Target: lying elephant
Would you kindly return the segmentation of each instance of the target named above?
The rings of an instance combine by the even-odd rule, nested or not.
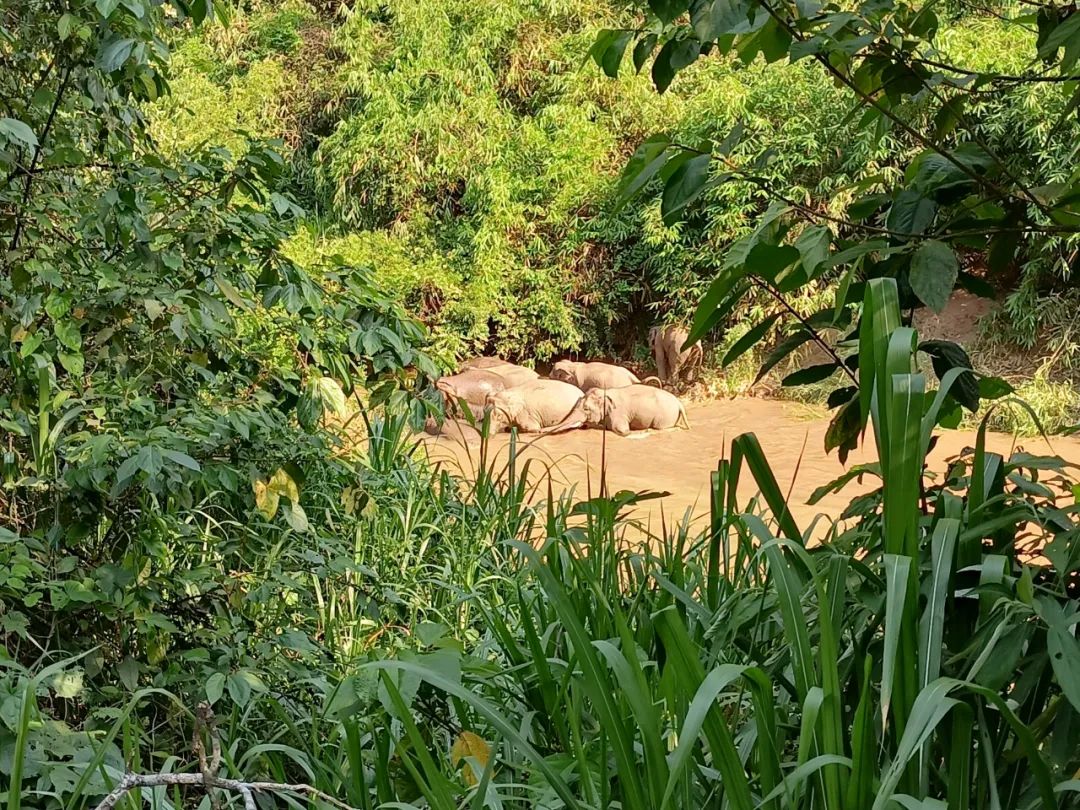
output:
[[[551,379],[567,382],[587,392],[593,388],[608,389],[624,387],[642,382],[637,376],[627,369],[616,365],[599,362],[577,362],[569,360],[561,360],[555,363],[550,375]]]
[[[627,387],[611,389],[594,389],[587,393],[564,421],[544,432],[556,432],[573,429],[585,425],[607,429],[624,436],[633,430],[664,429],[680,426],[689,428],[684,407],[678,398],[667,391],[643,384],[635,384]]]
[[[531,369],[508,362],[496,357],[475,357],[462,364],[462,373],[480,371],[500,376],[503,380],[506,388],[514,387],[538,379],[539,375]]]
[[[521,432],[530,433],[541,432],[566,420],[582,398],[582,392],[577,387],[558,380],[538,379],[533,381],[489,396],[486,406],[490,409],[491,429],[492,433],[515,427]]]
[[[504,390],[507,386],[503,377],[487,369],[472,368],[458,374],[445,376],[436,381],[436,389],[443,395],[445,408],[448,414],[458,413],[459,401],[464,400],[468,405],[474,416],[479,420],[488,397]]]
[[[508,362],[496,356],[477,356],[463,362],[460,367],[462,371],[470,369],[485,369],[502,365],[507,365]]]
[[[440,423],[430,416],[425,423],[425,432],[431,436],[444,437],[455,440],[462,444],[476,444],[481,442],[482,436],[480,430],[464,421],[453,419],[447,419]]]

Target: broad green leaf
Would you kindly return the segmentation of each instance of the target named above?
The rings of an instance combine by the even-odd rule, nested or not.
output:
[[[317,379],[316,384],[325,409],[339,417],[346,417],[348,413],[345,394],[339,383],[332,378],[323,376]]]
[[[654,135],[642,143],[628,162],[620,178],[620,187],[616,202],[616,209],[621,208],[641,190],[664,165],[668,158],[666,151],[671,144],[670,139],[663,135]]]
[[[230,698],[238,707],[242,708],[246,706],[251,698],[252,690],[252,686],[248,679],[238,672],[230,675],[227,679],[227,688]]]
[[[939,313],[943,311],[948,302],[954,288],[959,270],[959,265],[952,249],[947,245],[937,240],[927,240],[916,249],[912,257],[909,279],[912,289],[924,304]]]
[[[139,670],[139,665],[137,661],[130,656],[126,656],[116,667],[116,671],[120,680],[128,690],[134,692],[138,686]]]
[[[803,266],[808,274],[812,274],[817,270],[828,260],[831,242],[833,237],[829,228],[823,225],[815,225],[804,230],[797,239],[794,245],[799,252]]]
[[[309,522],[306,513],[299,503],[294,501],[290,501],[287,508],[283,511],[283,515],[288,525],[295,531],[301,533],[309,532]]]
[[[109,73],[117,70],[125,63],[131,54],[135,44],[135,40],[128,38],[120,38],[112,41],[101,50],[98,59],[98,63],[102,70]]]
[[[782,386],[787,387],[813,384],[829,378],[840,368],[836,362],[831,362],[802,368],[785,376],[781,382]]]
[[[669,87],[677,72],[693,63],[698,57],[700,53],[700,43],[697,39],[686,38],[669,40],[661,49],[654,61],[652,72],[653,82],[658,92],[663,93]]]
[[[205,687],[205,692],[208,703],[212,706],[221,698],[225,689],[226,676],[222,673],[218,672],[212,674],[207,680]]]
[[[781,273],[800,259],[799,251],[794,247],[786,245],[774,245],[762,242],[753,246],[746,257],[745,262],[746,271],[775,284]]]
[[[930,356],[935,375],[943,381],[951,369],[964,369],[950,389],[951,395],[972,413],[978,409],[980,392],[979,384],[971,370],[972,364],[965,350],[957,344],[950,341],[933,340],[920,342],[918,349]]]
[[[723,357],[722,366],[726,367],[743,354],[762,340],[779,317],[781,313],[775,313],[768,316],[741,336],[728,350]]]
[[[909,189],[901,192],[895,199],[889,211],[886,222],[886,226],[890,231],[894,231],[902,238],[914,236],[923,234],[933,221],[937,210],[937,205],[933,200],[914,190]]]
[[[611,78],[616,78],[627,46],[633,35],[631,31],[618,32],[618,34],[607,48],[602,57],[601,62],[601,66],[605,74]]]
[[[700,195],[708,180],[711,155],[701,154],[690,158],[677,168],[667,181],[662,196],[661,210],[664,224],[670,227],[677,222],[685,209]]]
[[[739,285],[743,280],[742,268],[722,270],[710,285],[695,312],[687,342],[692,344],[698,341],[717,324],[723,312],[730,312],[734,305],[731,301],[739,299],[746,288],[739,289]]]
[[[26,124],[20,120],[8,117],[0,117],[0,133],[13,140],[17,141],[25,147],[30,148],[36,147],[38,143],[37,137],[31,128]]]
[[[671,23],[681,14],[686,11],[688,4],[688,0],[649,0],[648,4],[651,11],[664,23]]]

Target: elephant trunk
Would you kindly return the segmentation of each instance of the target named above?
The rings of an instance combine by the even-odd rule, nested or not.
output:
[[[549,434],[570,431],[581,427],[586,424],[586,415],[582,405],[584,397],[574,407],[570,413],[561,421],[558,424],[545,428],[539,432],[543,434]]]

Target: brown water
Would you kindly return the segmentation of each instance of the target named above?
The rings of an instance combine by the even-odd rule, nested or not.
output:
[[[707,514],[710,474],[737,434],[755,432],[782,489],[791,493],[789,500],[795,519],[804,530],[818,514],[836,517],[861,488],[856,482],[812,506],[806,503],[814,489],[838,477],[845,469],[834,454],[825,454],[823,440],[829,419],[802,406],[779,401],[747,398],[696,403],[687,407],[691,429],[641,433],[625,437],[598,430],[582,430],[539,437],[526,435],[519,438],[521,460],[531,460],[530,476],[536,501],[546,497],[548,473],[556,493],[572,487],[581,499],[598,492],[602,458],[605,462],[608,491],[667,491],[670,495],[636,505],[636,515],[658,531],[662,520],[669,525],[689,514],[698,525]],[[1013,449],[1024,449],[1035,454],[1056,454],[1080,464],[1080,440],[1054,436],[1049,444],[1043,439],[1018,439],[998,433],[988,436],[988,449],[1008,455]],[[474,475],[479,459],[480,446],[446,436],[424,440],[430,458],[461,474]],[[946,461],[974,444],[974,432],[945,430],[931,456],[931,470],[944,471]],[[508,457],[509,434],[493,436],[487,454],[504,465]],[[871,440],[849,457],[848,465],[874,460],[875,455]],[[757,492],[750,474],[741,475],[739,491],[741,504]],[[868,478],[861,489],[875,484]]]

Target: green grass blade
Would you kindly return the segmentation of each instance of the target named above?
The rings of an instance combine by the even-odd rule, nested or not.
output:
[[[750,432],[739,436],[732,442],[732,456],[731,463],[733,467],[738,467],[745,461],[780,530],[781,535],[797,543],[803,543],[803,537],[791,514],[786,498],[780,488],[755,435]]]
[[[953,566],[960,522],[952,518],[943,518],[937,522],[931,541],[931,552],[932,556],[930,588],[920,625],[919,666],[919,686],[920,690],[939,677],[940,671],[945,614],[949,583],[954,570]]]
[[[866,285],[863,308],[860,324],[859,353],[859,390],[861,422],[865,426],[870,414],[875,391],[879,391],[879,400],[884,401],[885,389],[879,371],[884,371],[889,338],[900,325],[900,312],[898,292],[895,280],[886,278],[870,279]],[[887,439],[886,425],[875,425],[878,444]]]
[[[968,810],[971,806],[971,783],[972,779],[971,766],[973,731],[973,714],[969,706],[961,703],[954,708],[949,758],[947,762],[948,784],[948,810]]]
[[[754,806],[748,779],[732,737],[714,701],[703,699],[692,719],[696,722],[700,718],[712,755],[713,765],[720,773],[728,804],[735,810],[753,810]],[[665,666],[672,669],[680,690],[685,694],[698,695],[706,678],[701,662],[694,652],[695,646],[689,637],[676,610],[669,607],[656,616],[655,620],[667,657]],[[694,739],[686,734],[681,734],[680,748]],[[715,682],[722,682],[730,672],[724,670],[715,677]],[[677,772],[676,764],[672,764],[670,771],[673,777]],[[670,790],[664,793],[670,796]]]
[[[905,665],[904,652],[901,647],[905,616],[910,610],[908,603],[911,561],[909,557],[892,554],[887,554],[884,559],[886,572],[886,601],[880,712],[882,725],[887,726],[894,695],[894,688],[904,689],[902,669]],[[904,730],[903,725],[907,712],[902,707],[898,719],[898,732],[902,734]]]
[[[592,704],[602,727],[607,730],[620,779],[624,805],[632,810],[646,810],[647,803],[631,734],[615,703],[615,689],[596,653],[589,635],[579,618],[580,613],[574,606],[567,593],[547,566],[541,564],[536,552],[530,547],[518,544],[523,554],[530,562],[572,643],[575,657],[582,671],[581,683]]]
[[[449,782],[428,751],[428,745],[413,719],[412,714],[390,676],[389,671],[381,671],[382,683],[388,694],[398,717],[411,743],[413,751],[420,762],[423,774],[417,770],[406,753],[402,752],[399,758],[409,771],[417,787],[434,810],[456,810],[456,802]]]
[[[873,693],[871,682],[874,660],[868,655],[864,661],[862,682],[859,699],[851,729],[852,770],[847,789],[845,807],[854,808],[868,807],[873,793],[873,785],[876,772],[876,744],[872,711]]]
[[[884,810],[892,799],[895,790],[907,770],[912,759],[928,739],[941,721],[958,702],[947,695],[960,684],[949,679],[939,679],[918,695],[908,722],[889,768],[882,776],[872,810]]]

